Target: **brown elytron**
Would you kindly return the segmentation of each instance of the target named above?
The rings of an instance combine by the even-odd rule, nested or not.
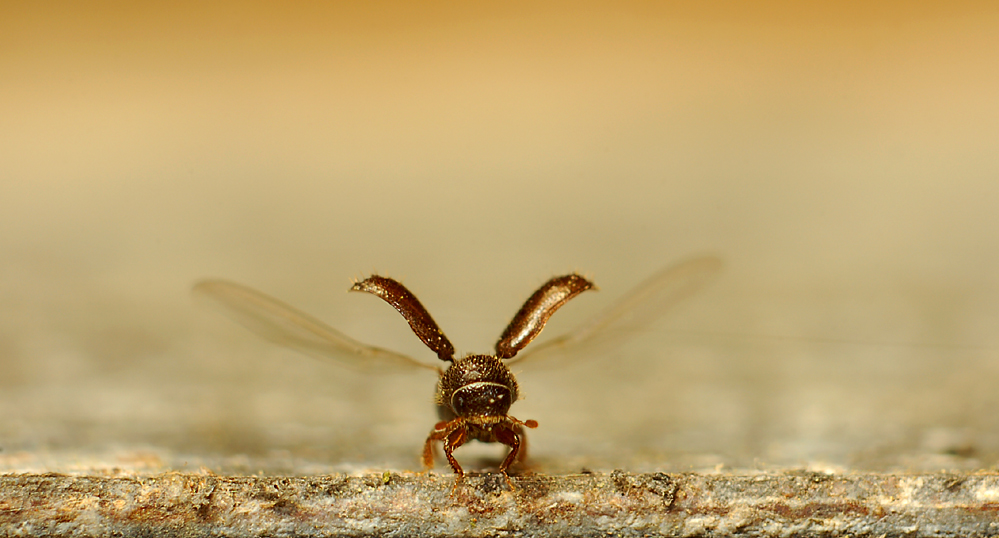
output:
[[[440,420],[430,433],[424,445],[423,462],[426,468],[434,467],[433,444],[440,440],[449,464],[460,479],[464,472],[453,455],[454,450],[471,440],[500,443],[510,447],[510,451],[498,468],[504,475],[524,454],[524,428],[535,428],[539,424],[533,420],[522,421],[509,415],[508,411],[519,395],[517,382],[507,365],[530,356],[535,360],[569,349],[579,349],[578,344],[600,341],[599,336],[626,333],[622,328],[639,326],[657,319],[668,306],[699,288],[722,265],[714,257],[701,257],[665,269],[655,275],[618,302],[572,332],[544,343],[517,357],[518,353],[538,336],[553,313],[573,297],[593,287],[591,282],[575,273],[553,278],[532,294],[508,325],[495,345],[495,355],[470,354],[455,360],[454,347],[417,298],[399,282],[387,277],[372,276],[354,284],[349,290],[367,292],[382,298],[401,314],[421,341],[443,361],[450,363],[446,369],[438,368],[398,353],[357,342],[322,322],[277,300],[245,286],[221,280],[204,280],[194,287],[195,294],[210,299],[223,306],[230,316],[265,339],[322,358],[334,358],[339,362],[364,370],[397,369],[403,367],[427,368],[437,371],[439,376],[435,399]]]

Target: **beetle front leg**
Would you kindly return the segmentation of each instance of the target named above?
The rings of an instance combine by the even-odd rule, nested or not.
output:
[[[459,417],[449,421],[437,423],[426,440],[423,453],[423,465],[428,470],[434,467],[433,445],[434,441],[442,441],[445,455],[450,465],[459,478],[463,476],[463,471],[461,467],[453,456],[453,451],[465,443],[468,439],[468,435],[465,420]]]
[[[499,471],[507,476],[507,471],[510,466],[518,460],[522,444],[523,430],[519,425],[512,424],[508,425],[504,424],[498,428],[495,433],[495,437],[497,441],[511,448],[510,451],[499,467]]]
[[[464,444],[468,439],[468,432],[463,420],[462,422],[449,432],[443,442],[443,446],[445,455],[454,472],[458,475],[459,481],[463,476],[463,470],[458,462],[453,456],[453,451]]]
[[[500,465],[499,469],[507,478],[508,484],[513,488],[508,472],[510,466],[526,457],[526,449],[527,445],[524,427],[532,428],[536,428],[538,424],[535,420],[530,420],[522,422],[512,417],[508,417],[507,421],[500,425],[495,434],[495,440],[511,448],[510,452]]]

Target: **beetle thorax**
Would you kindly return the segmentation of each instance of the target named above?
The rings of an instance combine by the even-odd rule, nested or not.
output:
[[[486,355],[470,355],[453,362],[440,378],[436,398],[438,405],[448,407],[457,416],[467,417],[472,416],[504,416],[518,396],[517,383],[508,367],[498,357]]]

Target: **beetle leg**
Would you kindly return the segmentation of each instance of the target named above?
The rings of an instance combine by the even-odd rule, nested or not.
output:
[[[434,462],[433,443],[436,441],[443,440],[445,430],[443,428],[446,423],[442,422],[437,424],[427,437],[424,448],[422,458],[424,469],[428,471],[433,468]]]
[[[464,475],[461,467],[453,456],[453,451],[468,441],[469,437],[465,419],[459,417],[452,420],[439,422],[430,433],[425,444],[423,454],[423,461],[425,468],[429,469],[433,467],[433,441],[442,441],[445,455],[451,467],[460,478]]]
[[[455,431],[464,427],[464,420],[457,418],[450,421],[444,421],[438,422],[428,436],[425,443],[422,457],[424,468],[428,470],[432,469],[434,465],[434,448],[433,443],[436,441],[442,441],[446,448],[449,438]],[[449,456],[449,462],[454,459]],[[455,464],[451,464],[453,469]]]
[[[510,451],[499,467],[499,470],[503,475],[511,491],[516,489],[508,472],[508,468],[522,458],[526,449],[526,439],[523,433],[523,429],[519,424],[512,422],[502,424],[495,430],[494,439],[499,442],[510,447]]]
[[[428,471],[433,468],[434,464],[433,442],[439,439],[435,439],[434,432],[431,433],[426,440],[422,456],[422,460],[424,471]]]
[[[519,425],[513,423],[509,424],[504,424],[498,427],[495,432],[495,440],[512,448],[499,467],[499,471],[507,476],[507,470],[514,462],[518,461],[518,457],[523,443],[522,438],[523,430]]]
[[[534,420],[522,421],[512,417],[506,417],[505,421],[496,429],[494,436],[494,440],[510,447],[511,451],[500,465],[499,470],[506,478],[509,486],[514,489],[513,484],[509,476],[508,471],[509,467],[516,463],[525,459],[527,454],[527,439],[524,431],[524,427],[535,428],[539,425]]]
[[[459,422],[447,430],[446,436],[443,440],[443,446],[446,458],[454,471],[460,480],[463,475],[463,470],[457,461],[453,456],[453,451],[464,444],[468,439],[468,433],[463,420],[457,419],[448,424]]]

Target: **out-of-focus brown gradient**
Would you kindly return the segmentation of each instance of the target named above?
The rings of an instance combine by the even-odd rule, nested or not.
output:
[[[289,454],[326,465],[351,460],[409,466],[434,419],[429,402],[434,379],[374,381],[269,348],[208,315],[196,316],[187,296],[192,281],[205,276],[229,277],[278,295],[364,340],[415,354],[427,354],[383,304],[343,294],[351,279],[376,270],[406,280],[462,351],[485,351],[530,290],[552,274],[579,269],[596,280],[602,292],[575,301],[553,319],[552,332],[570,327],[667,262],[709,251],[728,261],[723,278],[662,325],[675,336],[639,335],[628,360],[586,365],[571,379],[523,373],[528,398],[513,414],[542,421],[532,447],[541,462],[599,453],[596,465],[628,465],[633,454],[652,453],[650,466],[820,462],[880,469],[913,464],[907,454],[940,454],[946,467],[994,465],[999,348],[999,7],[989,2],[474,3],[168,3],[6,4],[0,22],[0,412],[7,468],[24,469],[13,454],[141,446],[193,455]]]

